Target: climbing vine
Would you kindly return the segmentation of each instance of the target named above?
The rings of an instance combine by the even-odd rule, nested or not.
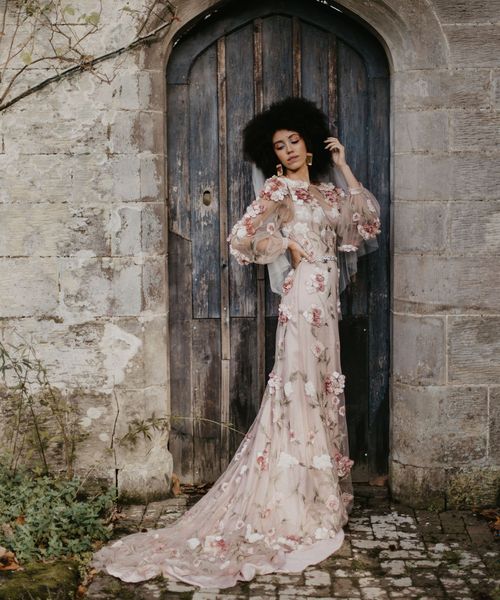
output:
[[[85,3],[85,11],[81,7],[82,3],[71,4],[68,0],[3,0],[0,17],[0,112],[22,99],[49,84],[85,70],[103,82],[111,83],[117,73],[119,64],[110,70],[103,68],[103,63],[140,45],[157,41],[165,33],[176,18],[174,5],[168,0],[150,0],[144,4],[127,2],[119,7],[114,3],[103,4],[103,0],[95,0]],[[116,44],[97,54],[95,48],[104,48],[118,26],[123,26],[125,31],[133,31],[133,35],[123,44]],[[118,16],[117,21],[108,13],[111,9]]]

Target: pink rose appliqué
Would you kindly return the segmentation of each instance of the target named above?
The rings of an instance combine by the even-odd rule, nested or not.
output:
[[[290,320],[292,320],[292,313],[288,305],[281,303],[278,308],[278,319],[279,323],[285,324]]]
[[[345,386],[345,376],[336,371],[335,370],[332,374],[327,376],[324,381],[325,393],[330,394],[339,395],[343,390]]]
[[[294,270],[292,270],[287,276],[283,282],[282,287],[283,294],[287,294],[293,286],[293,278]]]
[[[327,272],[319,268],[315,268],[309,279],[306,283],[306,288],[309,293],[320,292],[324,292],[326,288],[325,285],[327,274]]]
[[[303,316],[305,317],[306,321],[314,326],[318,327],[323,324],[323,313],[324,315],[323,309],[319,306],[312,304],[308,310],[303,312]]]
[[[339,477],[343,477],[347,475],[350,471],[354,462],[354,461],[347,456],[342,454],[339,452],[334,455],[334,459],[337,466],[337,470]]]

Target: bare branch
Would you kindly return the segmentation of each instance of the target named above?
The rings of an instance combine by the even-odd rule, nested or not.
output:
[[[7,58],[2,67],[0,82],[7,84],[0,96],[0,112],[4,110],[26,97],[57,81],[83,71],[90,71],[98,80],[110,82],[115,78],[98,72],[95,67],[102,62],[118,56],[143,44],[157,41],[176,19],[175,8],[168,0],[151,0],[146,12],[139,24],[136,38],[131,42],[119,48],[96,57],[89,54],[82,43],[103,29],[100,25],[102,14],[102,0],[99,0],[99,9],[85,20],[88,27],[82,34],[78,33],[71,22],[67,18],[61,0],[56,0],[49,5],[53,15],[51,18],[47,4],[32,4],[36,5],[23,21],[22,5],[16,5],[16,23],[13,29]],[[14,83],[34,65],[44,61],[48,62],[47,69],[54,69],[57,74],[46,79],[9,99]],[[48,31],[48,44],[53,54],[34,58],[38,33]],[[15,72],[8,83],[4,81],[9,63],[20,54],[26,64]],[[31,31],[14,47],[22,24],[29,18],[31,19]],[[63,49],[56,46],[56,36],[60,36],[65,40]],[[74,64],[69,68],[59,71],[56,64],[65,63]],[[6,0],[2,27],[5,28],[7,5]],[[150,31],[143,34],[154,22],[159,23]],[[31,54],[25,50],[31,45]],[[138,14],[140,12],[131,10],[127,12]],[[28,56],[23,56],[24,51]]]

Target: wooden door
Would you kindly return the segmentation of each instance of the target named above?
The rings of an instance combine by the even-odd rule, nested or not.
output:
[[[362,481],[388,470],[389,282],[388,238],[389,228],[389,85],[387,61],[380,45],[366,29],[339,11],[312,1],[273,0],[244,6],[236,2],[202,19],[176,41],[167,70],[167,119],[169,235],[168,246],[171,410],[181,418],[174,420],[170,443],[175,470],[183,482],[202,483],[214,481],[227,465],[243,436],[217,423],[230,423],[234,428],[246,433],[258,410],[268,375],[273,365],[278,296],[270,292],[265,266],[241,266],[228,256],[227,234],[252,200],[251,165],[242,159],[242,127],[254,114],[272,102],[288,95],[302,95],[313,100],[328,114],[332,130],[345,145],[349,163],[359,180],[375,194],[382,206],[382,233],[379,252],[362,259],[357,282],[343,295],[341,328],[342,362],[347,381],[346,398],[351,457],[356,461],[352,479]]]

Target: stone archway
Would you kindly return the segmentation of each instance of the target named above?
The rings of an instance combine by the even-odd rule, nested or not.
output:
[[[443,346],[442,323],[439,319],[435,322],[421,313],[415,314],[410,311],[411,299],[398,283],[406,268],[406,263],[400,254],[408,245],[408,231],[405,243],[401,242],[405,227],[404,216],[425,192],[425,186],[421,186],[414,196],[409,191],[414,182],[407,154],[408,149],[407,134],[401,126],[410,108],[425,104],[425,95],[434,93],[427,86],[453,85],[452,75],[444,73],[444,82],[432,72],[448,69],[448,49],[447,42],[432,6],[423,1],[393,8],[389,2],[380,0],[362,4],[353,0],[340,0],[335,6],[371,29],[385,47],[391,70],[391,195],[393,199],[393,244],[392,286],[395,295],[392,299],[391,320],[393,354],[391,358],[391,382],[390,485],[394,498],[416,505],[427,505],[434,497],[441,501],[445,484],[443,468],[438,459],[433,463],[412,455],[407,450],[418,446],[419,429],[413,426],[418,420],[420,407],[433,397],[432,383],[442,384],[436,363],[428,345],[416,343],[411,349],[404,346],[409,337],[417,340],[428,332],[436,344]],[[213,1],[185,0],[179,8],[177,29],[173,28],[164,47],[152,49],[146,59],[147,67],[163,73],[175,39],[211,12],[221,7],[224,3]],[[428,376],[423,378],[411,365],[428,365]]]

